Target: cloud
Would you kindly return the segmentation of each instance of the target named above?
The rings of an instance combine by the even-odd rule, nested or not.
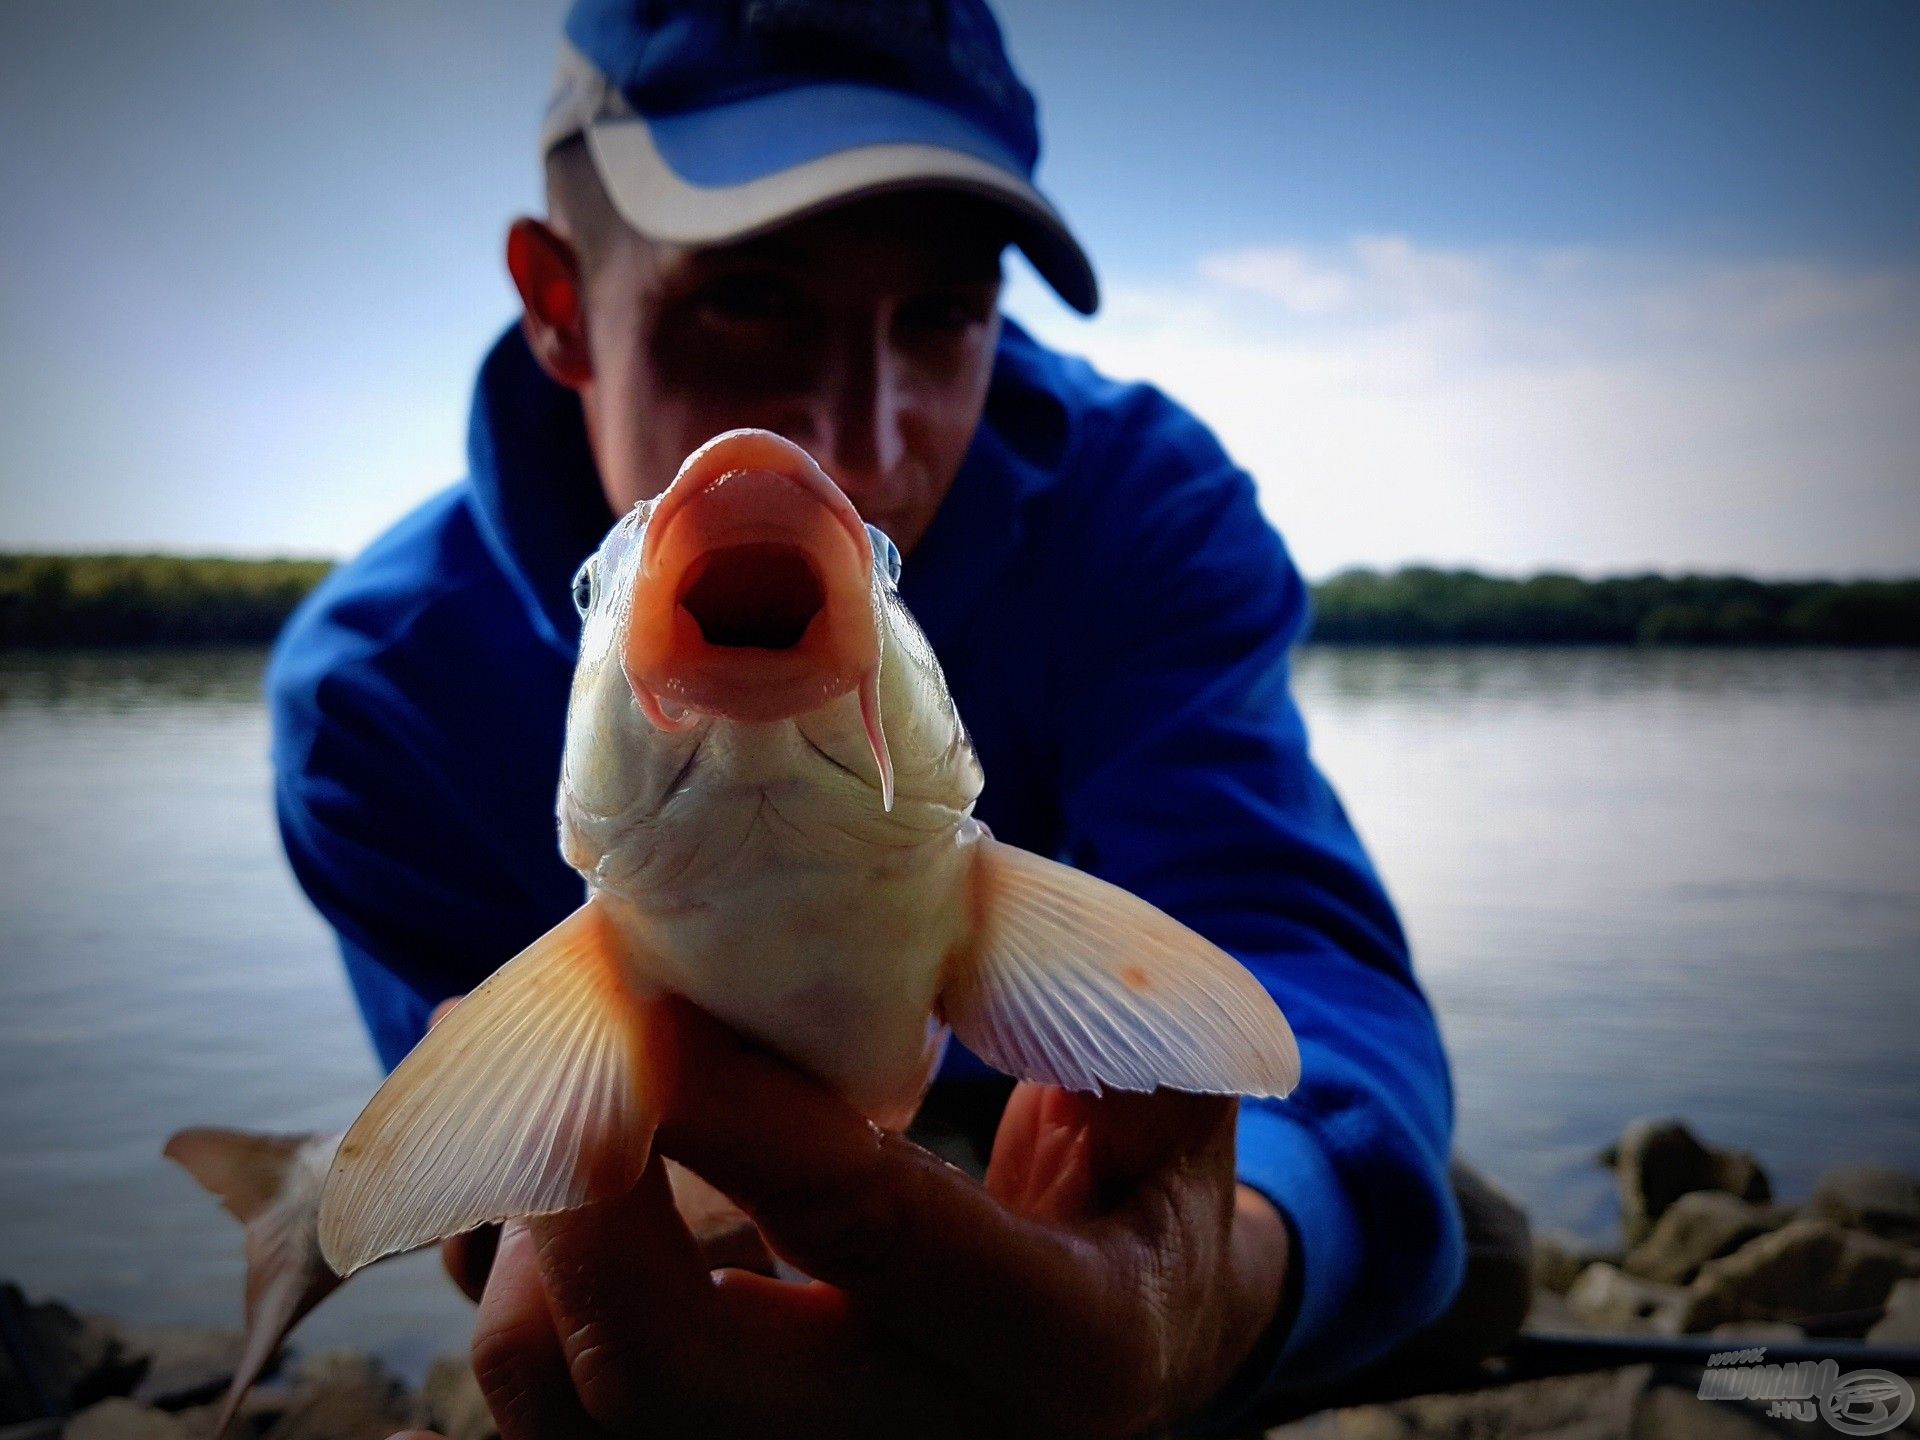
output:
[[[1226,288],[1244,290],[1276,301],[1295,314],[1318,315],[1346,308],[1354,293],[1348,276],[1337,268],[1321,265],[1297,248],[1271,247],[1225,252],[1203,257],[1198,268],[1201,276]]]
[[[1343,312],[1430,311],[1469,302],[1484,290],[1488,278],[1484,264],[1471,256],[1419,249],[1403,236],[1371,235],[1354,238],[1346,255],[1319,257],[1300,247],[1248,248],[1203,256],[1196,269],[1201,277],[1229,290],[1241,290],[1276,301],[1298,315],[1325,315]]]
[[[1118,280],[1102,318],[1079,324],[1016,286],[1014,305],[1050,340],[1086,354],[1110,374],[1150,378],[1205,417],[1259,482],[1264,503],[1310,572],[1420,559],[1510,569],[1736,569],[1773,573],[1920,573],[1920,279],[1920,271],[1794,260],[1664,255],[1585,248],[1449,250],[1397,235],[1364,235],[1337,247],[1265,246],[1206,254],[1172,281]]]

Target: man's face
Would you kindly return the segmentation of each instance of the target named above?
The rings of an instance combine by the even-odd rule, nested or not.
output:
[[[770,429],[809,449],[862,513],[908,551],[924,534],[959,469],[982,414],[998,332],[999,257],[1006,240],[1005,223],[992,208],[959,195],[920,193],[851,203],[743,242],[699,249],[653,243],[626,231],[584,278],[584,319],[591,374],[579,386],[604,487],[616,515],[666,488],[689,451],[719,432],[747,425]]]

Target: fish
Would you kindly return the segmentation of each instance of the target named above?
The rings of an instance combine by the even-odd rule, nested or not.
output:
[[[1285,1097],[1301,1074],[1294,1033],[1270,993],[1229,954],[1139,897],[1065,863],[1001,842],[972,814],[986,779],[932,648],[899,597],[900,553],[799,445],[764,429],[716,435],[687,458],[669,486],[619,519],[574,579],[583,632],[568,705],[556,810],[561,853],[584,880],[584,903],[471,992],[396,1068],[345,1133],[280,1152],[252,1150],[232,1160],[202,1131],[181,1156],[240,1219],[298,1232],[298,1243],[247,1239],[264,1270],[248,1279],[250,1348],[311,1296],[372,1262],[495,1222],[574,1209],[631,1190],[649,1162],[664,1081],[648,1067],[647,1020],[665,997],[678,994],[827,1085],[877,1126],[908,1125],[952,1036],[1007,1075],[1075,1090],[1177,1091]],[[278,1166],[289,1183],[264,1202],[254,1175]]]

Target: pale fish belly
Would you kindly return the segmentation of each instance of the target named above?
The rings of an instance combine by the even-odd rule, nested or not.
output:
[[[944,1031],[930,1024],[945,959],[966,935],[967,848],[948,837],[905,854],[879,850],[825,858],[751,826],[732,862],[684,898],[608,896],[644,979],[679,993],[830,1085],[862,1112],[883,1123],[904,1123],[930,1075]]]

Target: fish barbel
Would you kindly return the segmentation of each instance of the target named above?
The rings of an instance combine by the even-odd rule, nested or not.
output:
[[[490,1222],[569,1209],[631,1189],[648,1161],[660,1087],[645,1054],[646,1015],[663,995],[678,993],[824,1082],[879,1125],[900,1128],[912,1118],[951,1032],[987,1062],[1016,1077],[1084,1091],[1169,1089],[1255,1096],[1284,1096],[1299,1078],[1298,1048],[1275,1001],[1237,961],[1146,902],[1076,869],[996,841],[971,814],[984,778],[935,656],[897,594],[899,555],[801,448],[765,430],[720,435],[691,454],[668,489],[618,521],[574,583],[584,627],[569,705],[557,808],[562,852],[587,883],[582,907],[492,975],[419,1042],[336,1145],[322,1185],[304,1163],[297,1210],[318,1212],[314,1248],[335,1276]],[[204,1143],[194,1172],[215,1189]]]

